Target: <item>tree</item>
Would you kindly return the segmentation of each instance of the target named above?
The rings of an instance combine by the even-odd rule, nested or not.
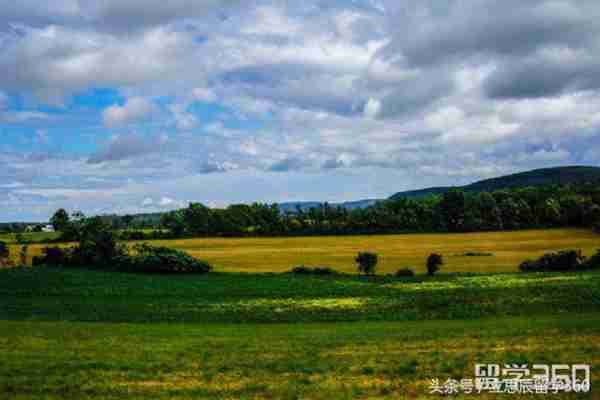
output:
[[[501,212],[495,199],[490,193],[486,192],[482,192],[479,196],[479,206],[481,215],[483,222],[483,228],[493,230],[502,229],[502,219]]]
[[[426,263],[428,274],[429,276],[433,276],[437,271],[439,271],[441,265],[443,265],[443,259],[441,255],[435,253],[430,255],[427,259],[427,263]]]
[[[82,223],[79,235],[79,244],[74,250],[74,263],[81,266],[97,266],[110,265],[113,260],[120,256],[126,254],[126,248],[118,243],[117,238],[115,234],[107,223],[100,217],[93,217],[91,218],[86,218]]]
[[[6,262],[6,260],[10,255],[10,251],[8,246],[6,242],[0,241],[0,266],[4,266]]]
[[[64,232],[68,226],[70,222],[69,216],[65,209],[61,208],[61,209],[57,210],[50,220],[50,222],[53,226],[56,231]]]
[[[130,229],[134,219],[134,216],[130,215],[125,215],[122,217],[122,221],[125,229]]]
[[[375,275],[376,266],[378,262],[378,258],[377,254],[368,252],[360,252],[355,259],[355,260],[358,265],[358,269],[359,273],[363,273],[366,275]]]
[[[440,204],[441,212],[444,218],[448,230],[453,231],[460,231],[463,229],[465,221],[465,196],[462,190],[452,189],[445,193]]]
[[[20,265],[23,267],[27,265],[28,253],[28,245],[26,244],[22,246],[19,254],[20,256]]]
[[[161,225],[168,230],[173,237],[179,237],[184,233],[185,229],[185,224],[184,220],[183,211],[177,210],[162,215],[161,220]]]

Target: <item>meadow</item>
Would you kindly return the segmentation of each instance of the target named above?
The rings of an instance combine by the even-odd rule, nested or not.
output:
[[[470,378],[474,376],[474,363],[496,363],[501,362],[525,364],[566,362],[575,363],[582,362],[594,365],[592,386],[600,384],[600,313],[556,316],[519,317],[464,321],[370,322],[327,324],[247,324],[241,325],[223,324],[126,324],[59,322],[3,322],[0,326],[0,398],[21,399],[237,399],[406,399],[443,398],[438,395],[429,396],[430,379]],[[550,395],[554,399],[597,399],[597,392],[584,395]],[[490,399],[515,397],[472,394],[445,398],[460,399]],[[533,395],[529,398],[543,398],[547,396]]]
[[[440,398],[428,395],[430,379],[474,378],[474,363],[545,363],[590,364],[592,368],[592,392],[585,395],[563,394],[552,398],[600,398],[600,271],[569,273],[519,273],[516,267],[523,259],[566,248],[582,248],[589,256],[599,243],[594,234],[580,229],[477,234],[316,237],[272,239],[198,239],[158,242],[185,250],[216,265],[216,272],[205,275],[146,275],[75,268],[28,267],[0,269],[0,399],[115,399],[119,398],[294,399]],[[381,263],[377,277],[357,276],[352,258],[360,249],[379,252]],[[330,276],[307,276],[281,272],[301,263],[329,266],[348,273]],[[431,278],[422,273],[425,256],[438,251],[447,259],[441,273]],[[418,276],[401,278],[387,274],[405,266],[416,266]],[[493,396],[466,395],[451,398],[497,398]],[[494,254],[489,256],[465,256],[469,252]]]
[[[550,230],[532,230],[508,232],[488,232],[453,234],[424,234],[306,237],[262,238],[205,238],[158,241],[149,241],[153,244],[171,247],[186,251],[193,256],[210,262],[218,272],[285,272],[298,265],[327,266],[342,272],[356,272],[354,258],[359,251],[373,251],[379,255],[378,273],[393,273],[402,268],[411,268],[419,273],[425,272],[425,258],[434,252],[444,255],[445,264],[443,268],[444,272],[515,272],[519,264],[526,259],[539,257],[544,253],[566,249],[582,249],[585,255],[592,255],[600,245],[600,236],[589,230],[579,229],[554,229]],[[30,257],[39,254],[44,245],[36,244],[28,246]],[[10,248],[16,262],[20,246],[13,243]],[[468,252],[493,254],[486,257],[466,256]]]

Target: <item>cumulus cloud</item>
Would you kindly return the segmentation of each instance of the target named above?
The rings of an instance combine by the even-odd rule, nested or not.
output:
[[[123,106],[113,105],[107,108],[103,112],[103,121],[106,127],[113,127],[120,126],[139,121],[147,118],[155,112],[156,108],[150,100],[138,97],[128,99]]]
[[[137,157],[154,153],[160,151],[162,145],[166,144],[167,138],[154,138],[148,139],[136,134],[131,134],[127,135],[121,135],[113,137],[105,148],[93,155],[88,159],[88,163],[92,164],[96,164],[104,162],[119,161]]]
[[[10,188],[12,205],[23,195],[33,204],[42,196],[53,194],[51,204],[72,201],[100,204],[98,191],[108,189],[132,208],[161,209],[161,199],[201,198],[219,205],[233,199],[230,187],[243,187],[249,201],[261,196],[307,198],[318,181],[322,195],[353,188],[356,197],[432,184],[454,184],[507,172],[557,164],[599,163],[600,134],[600,5],[594,0],[518,0],[461,2],[370,0],[320,2],[226,1],[56,0],[51,7],[28,0],[10,6],[0,5],[0,86],[0,118],[10,138],[0,148],[7,162],[0,161],[0,185],[18,181],[26,187]],[[68,142],[73,148],[40,155],[16,143],[24,131],[40,145],[52,133],[47,148]],[[80,95],[96,88],[109,88],[126,102],[77,103]],[[8,95],[23,99],[21,107],[10,110]],[[43,177],[40,171],[55,171],[55,181]],[[103,144],[88,156],[80,155],[98,143]],[[291,188],[284,181],[292,176],[298,179]],[[375,186],[360,186],[371,177]],[[264,184],[269,179],[286,188]],[[76,138],[60,132],[79,132]],[[106,207],[122,209],[113,201]],[[166,131],[170,140],[159,139]]]

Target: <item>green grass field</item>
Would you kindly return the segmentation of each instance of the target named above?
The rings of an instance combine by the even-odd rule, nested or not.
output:
[[[523,259],[566,248],[582,248],[589,256],[599,243],[596,235],[579,229],[455,235],[414,235],[270,239],[203,239],[161,242],[214,262],[217,272],[206,275],[174,276],[144,275],[64,268],[15,268],[0,270],[0,399],[115,399],[119,398],[296,399],[440,398],[428,395],[429,379],[474,378],[474,363],[569,364],[592,364],[592,393],[585,395],[560,395],[551,397],[600,399],[600,272],[523,274],[515,271]],[[447,259],[440,275],[432,277],[397,278],[383,274],[412,264],[420,273],[427,254],[440,251]],[[358,277],[354,271],[353,257],[360,249],[379,252],[382,264],[376,277]],[[279,273],[301,263],[330,266],[353,274],[316,277]],[[492,252],[494,256],[464,257],[470,252]],[[463,398],[497,398],[489,396],[468,395]]]
[[[459,321],[412,322],[370,322],[327,324],[230,325],[126,324],[54,322],[48,323],[2,322],[0,339],[0,397],[19,399],[82,399],[86,398],[127,399],[339,399],[378,398],[387,399],[428,398],[430,379],[470,378],[474,376],[474,363],[530,363],[583,362],[595,366],[592,385],[599,385],[600,345],[600,314],[587,314]],[[593,393],[584,396],[553,396],[549,398],[599,398]],[[496,397],[471,394],[462,398],[473,399]]]

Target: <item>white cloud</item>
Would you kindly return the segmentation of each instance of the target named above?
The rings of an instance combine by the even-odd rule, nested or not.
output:
[[[218,204],[240,199],[224,189],[239,186],[248,201],[256,197],[307,196],[337,192],[347,194],[370,176],[367,171],[377,171],[377,193],[430,184],[445,184],[556,163],[598,163],[600,140],[600,31],[598,3],[590,1],[533,2],[481,0],[473,4],[383,0],[280,2],[266,1],[119,0],[93,1],[57,0],[52,7],[27,0],[11,6],[0,5],[0,107],[0,118],[11,138],[0,146],[10,156],[0,157],[0,183],[23,182],[32,209],[41,209],[45,194],[54,193],[52,204],[73,201],[104,207],[93,198],[100,189],[111,189],[120,202],[105,199],[111,209],[135,208],[160,209],[163,193],[170,193],[171,199],[198,198]],[[100,111],[70,96],[99,88],[109,88],[128,99]],[[51,134],[53,148],[64,142],[74,144],[58,153],[44,154],[24,151],[11,141],[21,129],[40,144]],[[259,183],[268,179],[286,187],[284,178],[301,176],[298,189]],[[23,109],[9,110],[7,93],[22,98]],[[87,157],[79,153],[100,143],[102,147]],[[62,107],[59,113],[39,105],[46,102]],[[251,189],[240,176],[253,177]],[[86,197],[76,196],[79,190],[90,191]],[[211,184],[190,188],[190,182]],[[313,178],[323,185],[314,190]],[[53,179],[40,173],[52,170]],[[19,203],[13,192],[10,205]]]
[[[369,98],[369,99],[365,105],[364,110],[364,115],[368,118],[376,118],[378,115],[381,109],[381,103],[378,99]]]
[[[139,121],[147,118],[155,112],[156,108],[150,100],[138,97],[128,98],[123,106],[115,105],[106,108],[103,112],[103,121],[106,127],[113,127],[120,126]]]
[[[194,88],[192,91],[192,96],[194,100],[202,101],[205,102],[214,102],[218,99],[217,96],[212,89],[199,87],[198,88]]]

